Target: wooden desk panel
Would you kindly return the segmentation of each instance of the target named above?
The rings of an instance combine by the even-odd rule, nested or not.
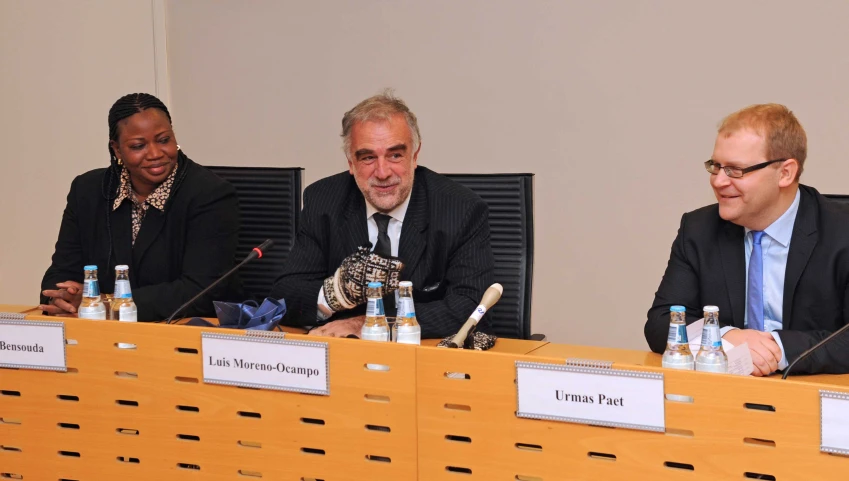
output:
[[[661,361],[658,355],[641,352],[577,346],[559,346],[546,345],[523,356],[494,353],[484,356],[469,351],[420,350],[417,358],[419,431],[419,479],[450,481],[463,472],[470,479],[580,479],[649,479],[692,480],[745,479],[745,473],[769,474],[780,480],[843,480],[849,470],[849,458],[819,453],[819,389],[836,387],[805,382],[670,370],[651,366]],[[667,434],[520,418],[516,417],[515,360],[562,364],[568,356],[613,361],[615,368],[664,373],[665,393],[693,397],[693,402],[665,402]],[[466,380],[445,377],[446,372],[462,372],[468,375]],[[746,408],[747,403],[771,407],[774,412]],[[692,465],[692,470],[667,467],[666,462]],[[616,457],[615,460],[597,458],[593,453]],[[540,356],[547,351],[556,357]]]
[[[0,312],[15,313],[28,313],[33,312],[37,310],[37,305],[22,305],[4,304],[0,304]]]
[[[415,390],[415,346],[329,338],[309,338],[327,343],[330,354],[330,396],[324,396],[206,384],[202,383],[201,331],[241,334],[245,332],[151,323],[104,322],[68,318],[63,321],[67,339],[76,342],[66,346],[69,373],[0,369],[0,444],[10,449],[0,449],[0,473],[18,473],[26,479],[235,479],[246,473],[259,473],[267,479],[317,479],[334,480],[415,479],[417,468]],[[390,365],[390,371],[366,370],[367,362]],[[137,350],[117,349],[117,342],[135,343]],[[31,316],[33,320],[59,321],[55,317]],[[138,406],[119,405],[118,400],[134,401]],[[59,396],[77,396],[77,401],[59,400]],[[120,433],[119,428],[137,431],[137,435]],[[177,352],[177,348],[195,349],[194,353]],[[79,428],[63,428],[59,423],[69,423]],[[254,417],[242,416],[239,412],[256,413]],[[193,439],[180,439],[178,435],[190,435]],[[291,334],[292,340],[308,337]],[[195,412],[178,408],[189,405]],[[366,396],[379,396],[376,402]]]
[[[744,473],[768,474],[780,480],[843,480],[849,470],[849,458],[819,453],[819,389],[849,392],[849,376],[799,376],[781,380],[660,369],[660,356],[649,352],[502,339],[488,352],[433,348],[437,340],[423,340],[423,347],[288,334],[290,338],[328,342],[331,355],[331,397],[203,384],[200,355],[178,353],[176,347],[200,349],[200,331],[243,332],[150,323],[129,324],[27,315],[32,320],[65,321],[67,338],[78,342],[66,347],[70,373],[0,370],[0,444],[9,449],[0,449],[0,473],[25,474],[24,479],[233,479],[259,473],[270,479],[370,480],[374,479],[471,480],[657,479],[690,480],[746,479]],[[515,362],[519,360],[561,364],[568,358],[613,361],[615,368],[664,373],[665,393],[692,396],[693,403],[665,401],[667,433],[658,433],[516,418]],[[368,371],[367,363],[390,365],[390,371]],[[137,350],[118,350],[115,342],[135,343]],[[690,464],[693,471],[664,466],[665,462]],[[773,411],[747,409],[746,403],[770,406]],[[118,399],[138,401],[137,407],[116,405]],[[368,401],[366,395],[385,396],[389,402]],[[79,396],[79,401],[61,401],[56,395]],[[239,416],[238,412],[261,413],[261,419]],[[138,435],[119,434],[118,428],[138,430]],[[615,456],[615,460],[598,459],[592,452]],[[179,410],[177,406],[195,406],[199,412]],[[79,424],[79,429],[61,427],[59,423]],[[180,434],[195,436],[200,440],[179,439]],[[306,453],[304,449],[324,450],[324,454]]]
[[[576,358],[603,361],[610,361],[616,364],[625,364],[652,367],[661,367],[661,355],[648,351],[642,351],[588,346],[570,345],[549,343],[529,352],[529,356],[534,356],[565,359],[570,358]]]

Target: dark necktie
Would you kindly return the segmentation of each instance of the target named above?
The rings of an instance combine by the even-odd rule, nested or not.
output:
[[[373,252],[384,257],[391,257],[391,242],[388,235],[388,225],[391,217],[384,214],[376,213],[372,215],[378,227],[378,233],[376,245]],[[395,291],[388,292],[384,291],[384,304],[386,315],[391,316],[396,316]]]
[[[763,261],[761,240],[764,233],[763,231],[751,231],[753,239],[753,248],[750,256],[748,273],[747,304],[748,328],[760,331],[764,331],[764,310],[763,287]]]
[[[373,217],[377,225],[378,231],[376,246],[375,245],[374,253],[386,257],[391,257],[391,242],[388,235],[388,227],[391,217],[385,214],[375,213]]]

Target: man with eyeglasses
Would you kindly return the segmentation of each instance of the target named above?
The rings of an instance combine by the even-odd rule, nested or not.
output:
[[[849,209],[825,198],[814,189],[799,183],[807,152],[805,131],[791,111],[781,104],[752,105],[726,117],[719,127],[712,158],[703,164],[710,174],[710,183],[718,203],[684,214],[665,273],[650,309],[644,332],[650,348],[660,354],[666,348],[670,305],[686,305],[688,324],[701,318],[703,305],[719,305],[723,338],[734,345],[748,343],[755,369],[753,375],[767,375],[784,368],[800,354],[844,325],[849,317]],[[795,366],[793,373],[849,373],[849,335],[838,338]]]

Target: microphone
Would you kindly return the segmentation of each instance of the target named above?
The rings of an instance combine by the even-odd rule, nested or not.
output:
[[[500,283],[495,283],[488,288],[485,292],[480,303],[459,331],[452,338],[445,347],[454,348],[462,348],[464,345],[468,336],[473,333],[478,322],[486,312],[490,308],[499,300],[503,292],[503,288]]]
[[[782,380],[786,379],[794,365],[814,352],[824,345],[848,330],[849,330],[849,324],[846,324],[838,330],[834,332],[812,347],[808,349],[801,354],[792,362],[788,366],[784,371],[782,375]]]
[[[264,252],[271,248],[274,243],[272,239],[267,239],[259,247],[254,247],[250,253],[237,265],[231,269],[193,297],[182,305],[169,316],[165,323],[167,324],[171,324],[174,318],[186,308],[192,304],[222,281],[227,278],[244,265],[254,259],[261,258]]]

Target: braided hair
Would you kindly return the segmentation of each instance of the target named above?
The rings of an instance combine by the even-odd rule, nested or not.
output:
[[[119,185],[120,177],[123,167],[119,164],[117,154],[112,147],[112,141],[117,143],[119,137],[118,126],[119,122],[135,114],[151,108],[161,110],[171,124],[172,120],[168,110],[164,103],[154,96],[146,93],[134,93],[123,96],[116,101],[111,108],[108,115],[109,139],[107,146],[110,157],[110,164],[105,173],[102,183],[102,193],[106,201],[106,223],[109,239],[109,252],[107,258],[107,271],[118,262],[112,260],[113,246],[110,215],[112,208],[112,202],[117,196],[117,189]],[[178,171],[171,191],[173,195],[186,177],[187,170],[184,166]],[[178,165],[183,166],[189,158],[179,149],[177,155]],[[165,207],[166,211],[171,200],[169,197]]]

